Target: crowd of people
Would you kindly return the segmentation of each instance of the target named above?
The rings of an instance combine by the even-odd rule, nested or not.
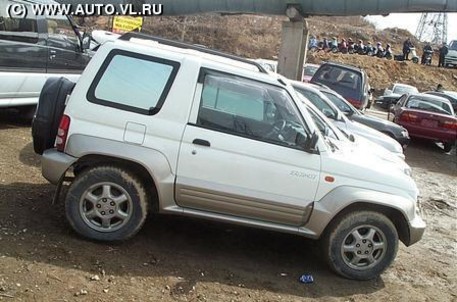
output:
[[[342,38],[340,39],[336,37],[329,39],[325,37],[321,40],[313,35],[309,38],[308,49],[312,51],[324,51],[336,53],[338,52],[343,53],[353,53],[376,56],[381,58],[385,57],[385,58],[403,61],[411,60],[418,63],[420,58],[417,56],[415,47],[410,38],[406,39],[403,44],[402,54],[394,56],[391,44],[387,43],[384,48],[382,43],[378,42],[374,45],[369,41],[365,43],[359,39],[357,43],[351,39],[353,38]],[[427,42],[424,47],[420,60],[421,64],[431,65],[434,51],[430,43]],[[439,60],[438,67],[444,67],[444,59],[448,51],[448,47],[446,43],[444,43],[439,49]]]

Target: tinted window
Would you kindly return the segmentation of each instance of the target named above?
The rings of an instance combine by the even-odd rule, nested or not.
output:
[[[315,72],[316,72],[318,68],[317,66],[307,65],[304,68],[304,72],[303,70],[304,75],[309,76],[313,76]]]
[[[36,16],[29,14],[24,18],[10,18],[7,13],[7,5],[12,3],[5,1],[0,1],[0,39],[17,41],[21,42],[32,43],[37,43],[38,39],[38,34]],[[32,11],[30,5],[28,11],[30,12]]]
[[[94,82],[89,90],[88,96],[89,100],[93,102],[146,114],[154,114],[159,110],[166,96],[176,74],[179,63],[135,54],[127,55],[127,52],[119,51],[113,51],[108,57],[98,73]]]
[[[305,130],[298,110],[286,90],[278,87],[238,77],[212,73],[207,73],[204,79],[197,124],[203,127],[227,133],[287,146],[296,147],[295,141],[298,133],[305,134]]]
[[[364,87],[362,87],[362,73],[354,71],[344,68],[336,66],[328,65],[323,64],[317,71],[314,75],[311,82],[315,82],[323,84],[334,90],[340,94],[347,99],[349,98],[359,100],[362,98]]]
[[[55,16],[51,17],[47,17],[47,28],[50,46],[58,47],[75,51],[79,46],[79,39],[76,34],[72,26],[67,17],[63,16]]]

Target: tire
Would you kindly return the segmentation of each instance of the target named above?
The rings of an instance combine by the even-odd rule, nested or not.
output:
[[[119,241],[128,239],[135,235],[141,228],[145,221],[148,211],[148,200],[143,183],[135,176],[131,172],[112,166],[102,166],[84,170],[80,175],[76,177],[70,187],[65,200],[65,204],[66,216],[73,229],[79,234],[87,238],[100,241]]]
[[[416,64],[419,62],[419,58],[415,57],[413,59],[412,57],[412,61],[415,65]]]
[[[75,85],[76,84],[63,77],[58,78],[54,77],[48,79],[44,85],[40,94],[39,100],[35,115],[32,122],[32,131],[34,152],[41,155],[44,151],[53,147],[58,128],[65,106],[65,101],[67,97],[72,91]]]
[[[346,278],[358,280],[369,280],[377,277],[394,261],[398,248],[398,234],[395,227],[391,221],[385,216],[376,212],[366,211],[360,211],[347,214],[334,221],[329,227],[323,239],[323,245],[328,264],[333,271]],[[361,256],[356,256],[360,253]]]
[[[444,150],[445,153],[447,153],[451,151],[454,144],[449,142],[443,142]]]

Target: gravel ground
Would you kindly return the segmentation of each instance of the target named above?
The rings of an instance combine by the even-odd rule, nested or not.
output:
[[[18,117],[11,111],[0,111],[0,240],[0,301],[312,301],[457,301],[456,220],[457,157],[454,150],[451,154],[444,154],[438,145],[423,141],[413,141],[406,151],[407,161],[413,168],[414,177],[420,187],[424,204],[424,216],[428,226],[423,240],[408,248],[401,245],[396,261],[379,279],[365,282],[350,281],[339,277],[330,272],[319,255],[315,242],[296,236],[179,217],[163,216],[151,216],[141,232],[131,240],[117,245],[91,242],[79,237],[71,230],[64,217],[62,203],[51,204],[54,188],[41,177],[40,160],[33,152],[29,125],[25,122],[18,122]],[[307,285],[299,283],[297,278],[304,273],[313,274],[315,282]]]

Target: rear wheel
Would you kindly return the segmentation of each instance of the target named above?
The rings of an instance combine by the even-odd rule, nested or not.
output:
[[[67,218],[74,230],[83,236],[92,239],[103,241],[115,241],[129,239],[139,231],[145,221],[147,213],[147,196],[142,182],[128,171],[116,167],[108,166],[102,166],[84,170],[80,175],[75,178],[68,191],[65,203]]]
[[[396,255],[398,247],[398,235],[395,227],[391,221],[385,216],[376,212],[365,211],[350,213],[339,218],[330,225],[323,239],[324,250],[329,266],[337,273],[349,279],[364,280],[369,280],[377,277],[392,263]]]

